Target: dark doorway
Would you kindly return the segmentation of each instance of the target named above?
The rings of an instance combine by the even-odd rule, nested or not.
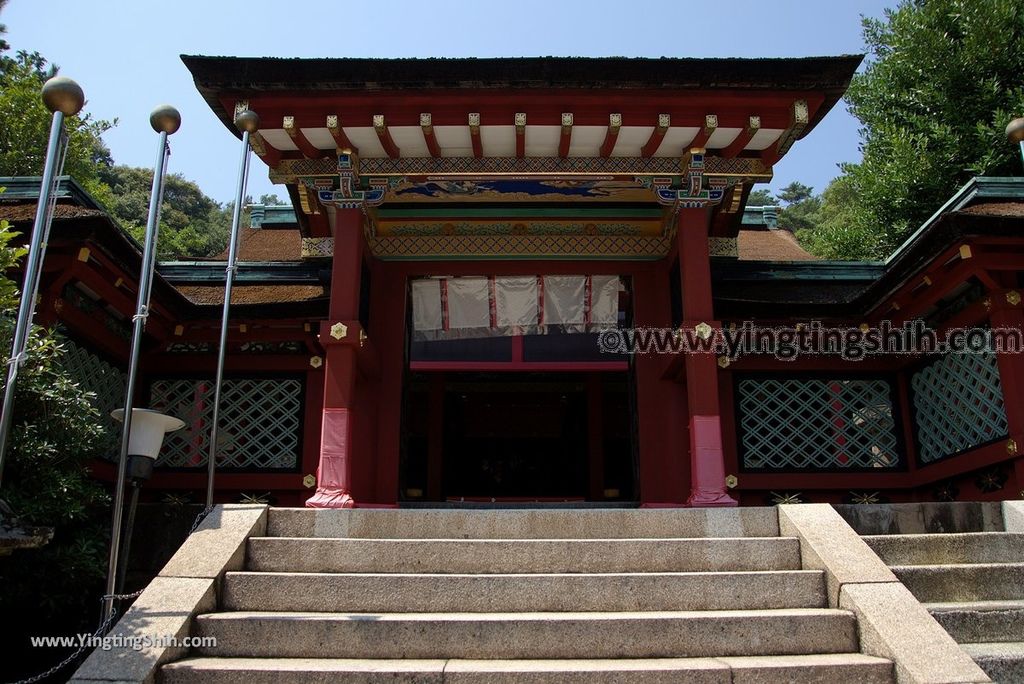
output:
[[[412,501],[560,501],[631,500],[634,495],[635,476],[627,372],[580,373],[476,372],[412,373],[408,381],[403,420],[402,499]]]

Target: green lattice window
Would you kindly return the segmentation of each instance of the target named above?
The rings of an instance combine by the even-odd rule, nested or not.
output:
[[[824,470],[897,467],[900,463],[900,445],[893,411],[892,386],[884,379],[748,377],[739,378],[737,386],[739,437],[742,466],[748,470]]]
[[[919,458],[925,464],[1007,436],[1008,430],[996,354],[990,351],[981,353],[952,353],[944,355],[912,375],[911,383]]]
[[[221,419],[219,432],[218,467],[232,469],[296,469],[299,461],[303,414],[303,382],[296,378],[276,378],[244,379],[225,379],[222,390]],[[158,379],[152,381],[150,388],[150,407],[180,418],[186,422],[186,428],[167,436],[157,465],[171,467],[206,467],[214,390],[212,379]]]
[[[94,404],[100,413],[100,418],[104,431],[100,441],[101,453],[103,457],[115,460],[118,454],[121,436],[121,424],[114,420],[110,414],[115,409],[124,407],[127,378],[126,373],[69,339],[64,339],[64,346],[66,350],[63,360],[65,368],[77,384],[86,391],[95,394]]]

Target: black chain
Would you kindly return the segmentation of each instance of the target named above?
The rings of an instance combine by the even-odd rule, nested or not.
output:
[[[42,673],[11,683],[15,684],[34,684],[50,677],[74,662],[86,651],[94,647],[96,640],[106,635],[110,629],[116,622],[119,617],[119,611],[115,609],[104,619],[92,634],[80,647],[62,661]],[[127,600],[136,598],[143,593],[144,588],[136,592],[128,594],[118,594],[104,595],[100,597],[101,609],[105,608],[107,599],[111,599],[115,601]],[[213,507],[208,505],[198,514],[189,531],[189,536],[197,529]]]

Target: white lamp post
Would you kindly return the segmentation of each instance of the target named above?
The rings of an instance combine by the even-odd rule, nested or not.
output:
[[[182,429],[185,425],[184,421],[151,409],[132,408],[127,454],[129,459],[127,473],[132,489],[124,535],[124,548],[120,552],[120,562],[117,574],[117,591],[122,592],[125,579],[139,491],[143,483],[151,477],[152,473],[166,434]],[[110,413],[119,423],[124,421],[124,409],[116,409]]]

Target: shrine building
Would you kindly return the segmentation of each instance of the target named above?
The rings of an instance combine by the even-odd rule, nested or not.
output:
[[[251,174],[269,174],[293,206],[251,206],[234,290],[216,488],[217,501],[265,501],[280,506],[454,506],[532,504],[631,506],[734,506],[796,501],[850,503],[1015,498],[1024,486],[1024,356],[988,349],[969,354],[870,354],[858,360],[811,353],[788,360],[769,354],[680,353],[608,347],[640,329],[702,339],[745,326],[796,331],[815,323],[851,330],[920,320],[939,332],[957,328],[1022,328],[1024,184],[1021,179],[973,179],[884,262],[830,262],[814,259],[777,222],[776,208],[747,206],[750,192],[795,145],[829,145],[821,136],[802,142],[842,98],[861,56],[779,59],[282,59],[185,56],[197,88],[229,133],[239,136],[234,117],[248,108],[260,117]],[[70,365],[105,413],[121,404],[140,257],[138,246],[76,182],[62,182],[36,319],[66,331]],[[160,263],[136,403],[183,418],[187,427],[169,436],[145,496],[202,499],[225,265],[224,258]],[[0,217],[29,228],[39,179],[1,179]],[[101,458],[93,470],[112,479],[113,464]]]

